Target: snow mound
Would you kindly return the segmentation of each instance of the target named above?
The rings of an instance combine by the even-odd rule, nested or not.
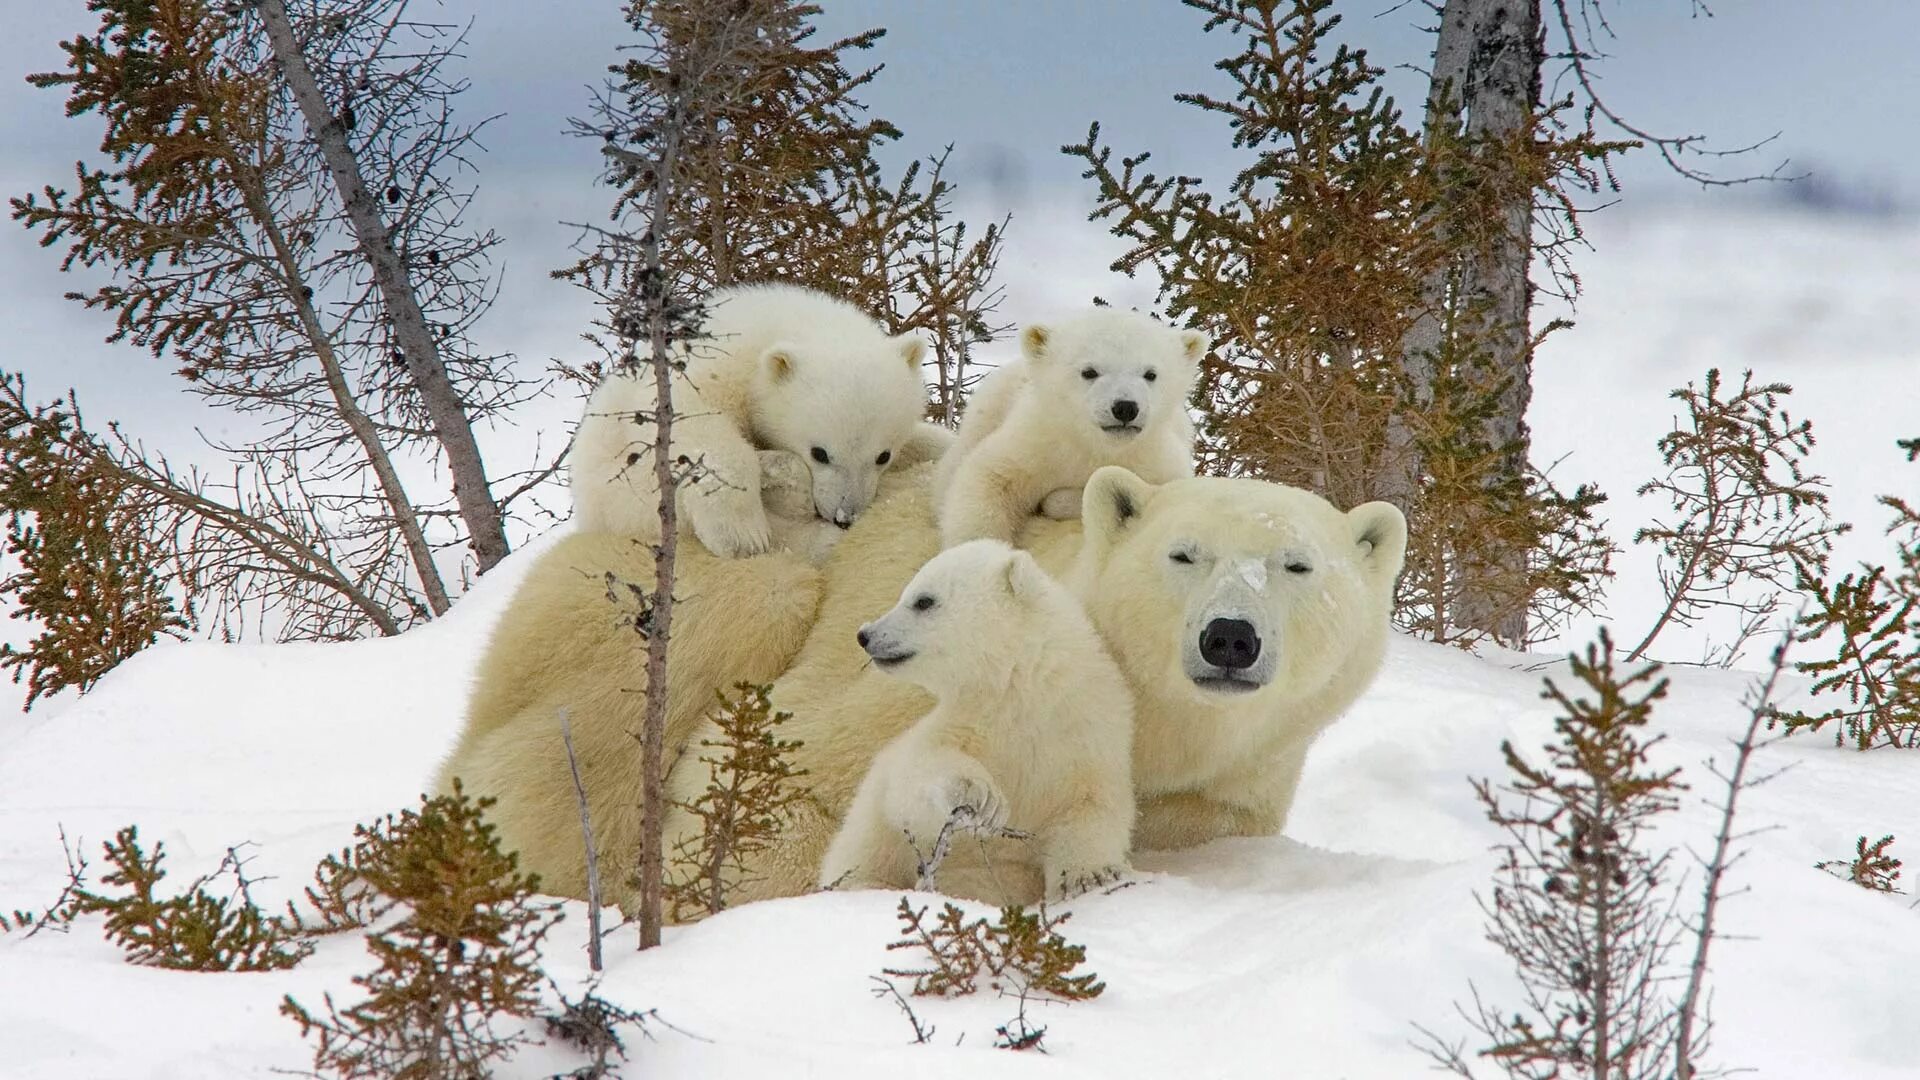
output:
[[[1497,775],[1501,739],[1529,748],[1548,739],[1552,710],[1539,696],[1542,675],[1565,675],[1548,658],[1504,653],[1484,659],[1400,638],[1376,687],[1316,746],[1287,835],[1145,857],[1134,885],[1076,901],[1066,930],[1109,988],[1094,1002],[1033,1007],[1029,1018],[1047,1027],[1046,1056],[993,1049],[994,1029],[1014,1016],[1014,1002],[989,995],[915,1006],[938,1029],[931,1046],[915,1046],[895,1005],[870,997],[870,976],[904,958],[884,948],[895,936],[892,893],[828,894],[746,907],[668,935],[666,948],[637,955],[625,931],[611,940],[604,995],[633,1009],[659,1009],[654,1041],[636,1040],[632,1074],[654,1077],[877,1076],[1297,1076],[1405,1078],[1425,1071],[1411,1024],[1465,1036],[1451,1006],[1474,984],[1492,1002],[1516,1000],[1508,964],[1483,938],[1474,894],[1489,883],[1493,834],[1473,802],[1467,777]],[[153,650],[0,746],[0,909],[45,905],[63,881],[59,828],[97,857],[98,842],[128,822],[167,846],[176,882],[214,868],[229,844],[250,841],[266,902],[294,894],[318,857],[347,843],[352,824],[411,803],[454,736],[475,658],[530,555],[523,552],[496,571],[445,620],[391,640],[307,647],[176,645]],[[1920,757],[1884,751],[1861,755],[1803,736],[1765,749],[1761,768],[1792,768],[1748,796],[1741,825],[1754,830],[1715,952],[1716,1060],[1771,1076],[1872,1078],[1916,1075],[1920,1051],[1912,973],[1920,968],[1920,916],[1906,896],[1873,895],[1812,869],[1812,862],[1844,855],[1861,832],[1920,840]],[[307,1067],[310,1052],[276,1010],[280,997],[354,999],[350,976],[371,966],[358,939],[328,940],[295,971],[257,974],[180,974],[127,966],[89,919],[66,934],[0,935],[0,1077],[239,1077]],[[1726,755],[1749,676],[1676,668],[1672,695],[1656,714],[1664,761],[1686,765],[1697,788],[1662,838],[1704,848],[1714,824],[1704,758]],[[548,971],[569,989],[585,979],[583,911],[574,904],[547,946]],[[527,1050],[500,1075],[535,1078],[578,1065],[555,1048]]]

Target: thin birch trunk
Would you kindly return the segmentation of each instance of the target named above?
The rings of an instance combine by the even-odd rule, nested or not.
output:
[[[663,267],[659,238],[671,228],[671,200],[685,112],[680,102],[671,103],[658,137],[660,149],[654,168],[649,227],[641,239],[640,286],[650,338],[650,360],[655,382],[653,464],[659,495],[660,542],[655,550],[655,580],[648,621],[646,709],[642,729],[642,830],[639,863],[640,949],[660,945],[663,919],[664,835],[664,734],[668,701],[668,659],[677,545],[677,488],[671,444],[674,419],[668,313],[669,285]]]
[[[453,492],[481,573],[494,567],[510,551],[499,508],[492,498],[490,485],[467,411],[454,388],[405,262],[392,245],[391,235],[364,180],[343,124],[331,111],[296,38],[283,0],[257,0],[257,7],[280,70],[325,161],[362,254],[380,293],[406,366],[449,467]]]

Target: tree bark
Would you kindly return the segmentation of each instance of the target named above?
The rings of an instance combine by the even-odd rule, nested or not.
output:
[[[660,945],[663,920],[664,847],[664,733],[668,704],[667,659],[672,615],[677,543],[677,486],[671,444],[674,419],[668,305],[670,285],[663,266],[660,238],[671,228],[671,200],[678,167],[684,112],[679,102],[672,103],[657,135],[661,151],[655,164],[649,226],[641,240],[642,264],[639,284],[646,317],[655,387],[653,462],[659,495],[660,542],[655,550],[655,579],[648,625],[646,707],[642,730],[642,829],[639,859],[640,949]]]
[[[345,127],[331,111],[296,38],[283,0],[257,0],[257,6],[275,59],[312,136],[323,155],[359,247],[380,292],[407,369],[448,463],[455,498],[481,573],[488,571],[510,552],[500,510],[495,502],[469,417],[449,377],[439,347],[421,307],[408,268],[392,244],[391,235],[364,180]]]
[[[311,345],[339,417],[361,447],[420,580],[431,611],[436,617],[449,609],[450,600],[418,516],[372,418],[358,404],[340,361],[313,305],[304,275],[279,223],[274,219],[263,181],[250,164],[236,164],[236,184],[271,247],[303,334]]]
[[[1424,130],[1429,148],[1440,132],[1458,130],[1471,50],[1473,25],[1469,2],[1450,0],[1442,10],[1425,110]],[[1433,359],[1442,347],[1448,301],[1456,269],[1451,260],[1432,267],[1421,284],[1420,308],[1402,341],[1401,364],[1411,402],[1417,405],[1430,400],[1434,375]],[[1411,514],[1424,464],[1404,416],[1397,411],[1389,417],[1387,435],[1387,467],[1383,472],[1381,497],[1393,502],[1405,513]]]
[[[1490,483],[1525,480],[1531,441],[1524,417],[1531,398],[1532,192],[1521,192],[1503,207],[1499,239],[1488,247],[1448,261],[1430,274],[1423,290],[1423,313],[1404,339],[1403,364],[1416,397],[1430,391],[1434,374],[1431,357],[1442,346],[1449,322],[1472,317],[1470,331],[1491,362],[1490,378],[1507,383],[1484,433],[1489,445],[1506,449]],[[1463,133],[1470,143],[1510,139],[1533,126],[1539,99],[1542,55],[1539,0],[1445,0],[1425,115],[1429,144],[1442,133]],[[1500,546],[1479,553],[1471,565],[1462,565],[1458,608],[1461,628],[1481,631],[1510,646],[1525,643],[1527,624],[1525,604],[1520,600],[1529,552]],[[1389,429],[1388,497],[1411,503],[1416,493],[1422,463],[1403,424]]]

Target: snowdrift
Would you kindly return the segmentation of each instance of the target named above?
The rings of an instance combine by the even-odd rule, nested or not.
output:
[[[919,1047],[893,1004],[871,998],[869,977],[893,961],[895,894],[829,894],[751,906],[669,934],[665,948],[637,955],[626,932],[612,940],[604,995],[633,1009],[659,1009],[654,1041],[636,1040],[629,1075],[659,1077],[986,1075],[1405,1078],[1426,1072],[1412,1023],[1465,1037],[1452,1006],[1473,984],[1491,1002],[1516,1000],[1507,962],[1482,939],[1475,892],[1489,886],[1494,835],[1474,804],[1467,778],[1498,774],[1501,739],[1531,748],[1548,738],[1552,712],[1538,689],[1565,666],[1548,657],[1503,653],[1483,658],[1400,638],[1376,687],[1317,744],[1287,835],[1145,857],[1135,885],[1077,901],[1066,929],[1110,988],[1095,1002],[1034,1007],[1029,1018],[1048,1027],[1045,1056],[992,1049],[994,1028],[1014,1016],[1014,1002],[990,996],[915,1005],[938,1034]],[[316,858],[347,843],[353,824],[412,803],[455,733],[473,665],[530,552],[501,566],[445,620],[391,640],[308,647],[169,645],[140,655],[86,696],[45,709],[0,741],[0,908],[44,906],[63,882],[60,828],[97,860],[99,842],[129,822],[168,847],[171,882],[212,870],[230,844],[251,842],[262,901],[276,904],[304,884]],[[1749,794],[1740,824],[1755,834],[1735,875],[1714,962],[1715,1061],[1776,1077],[1892,1078],[1919,1072],[1920,918],[1909,896],[1872,894],[1811,868],[1849,853],[1856,835],[1891,832],[1920,845],[1920,757],[1886,751],[1862,755],[1805,735],[1765,749],[1757,766],[1788,771]],[[276,1009],[283,992],[315,1005],[324,991],[351,1002],[350,976],[372,966],[356,936],[327,941],[293,972],[195,975],[128,966],[89,918],[66,934],[0,935],[0,1077],[248,1077],[308,1067],[310,1051]],[[1700,763],[1727,753],[1750,675],[1673,668],[1674,690],[1656,715],[1663,760],[1684,765],[1696,788],[1661,839],[1702,849],[1711,840],[1715,786]],[[570,991],[586,977],[583,912],[577,903],[546,945],[548,971]],[[580,1063],[556,1049],[532,1049],[500,1075],[547,1076]]]

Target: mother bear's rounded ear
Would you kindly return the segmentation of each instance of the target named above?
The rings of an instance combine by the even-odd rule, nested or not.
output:
[[[1082,517],[1086,545],[1108,545],[1139,520],[1158,488],[1121,466],[1105,466],[1094,472],[1083,490]]]
[[[1388,502],[1374,501],[1359,506],[1348,512],[1347,517],[1356,543],[1360,549],[1364,565],[1374,572],[1385,576],[1390,580],[1398,575],[1404,562],[1408,538],[1406,519],[1400,509]]]

